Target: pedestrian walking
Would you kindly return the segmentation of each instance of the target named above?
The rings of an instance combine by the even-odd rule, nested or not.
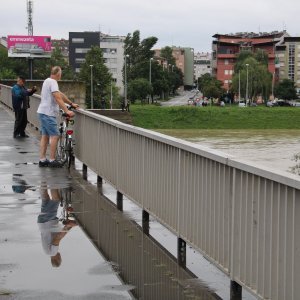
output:
[[[46,79],[43,83],[41,93],[41,101],[37,111],[39,118],[42,137],[40,143],[40,157],[39,166],[42,167],[55,167],[55,168],[63,166],[63,162],[57,161],[55,158],[57,145],[59,139],[59,135],[57,119],[59,112],[60,107],[69,117],[73,117],[75,115],[74,112],[69,110],[66,105],[67,104],[74,108],[78,108],[79,106],[68,99],[66,95],[59,91],[58,82],[61,78],[62,74],[62,69],[58,66],[56,66],[51,69],[51,73],[50,77]],[[46,157],[47,147],[50,142],[50,154],[49,161]]]
[[[20,137],[25,138],[29,137],[25,132],[28,120],[27,117],[27,110],[30,106],[29,100],[29,96],[33,95],[36,91],[37,90],[35,86],[34,87],[30,89],[26,89],[25,84],[25,78],[21,76],[20,75],[17,79],[17,83],[13,86],[12,91],[12,101],[13,109],[15,113],[15,121],[14,125],[13,138],[17,138]]]

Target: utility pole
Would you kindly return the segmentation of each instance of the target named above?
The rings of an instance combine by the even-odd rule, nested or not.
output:
[[[33,4],[32,0],[27,0],[27,24],[28,34],[29,36],[33,36],[33,24],[32,20],[33,8]],[[28,59],[29,73],[29,77],[32,81],[33,75],[33,57],[32,59],[29,55]]]
[[[33,36],[33,23],[32,21],[33,17],[32,19],[33,9],[33,4],[32,0],[27,0],[27,18],[28,16],[27,21],[28,19],[27,24],[28,34],[29,36]]]

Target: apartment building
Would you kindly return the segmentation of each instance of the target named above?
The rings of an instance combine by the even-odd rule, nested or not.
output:
[[[211,74],[211,53],[207,52],[196,52],[198,53],[194,54],[194,76],[195,80],[196,80],[203,75],[209,73],[207,74]]]
[[[124,93],[123,75],[122,71],[124,63],[124,44],[125,36],[114,36],[101,33],[100,36],[100,48],[102,48],[104,61],[107,67],[112,75],[114,81],[119,90],[120,95],[123,95]]]
[[[100,36],[99,32],[69,32],[69,63],[71,67],[72,65],[73,71],[74,71],[78,73],[80,71],[80,67],[83,62],[85,62],[85,58],[86,54],[91,48],[93,46],[99,46],[100,44]]]
[[[300,37],[290,37],[286,36],[286,37],[276,45],[276,73],[280,80],[288,78],[294,82],[296,87],[297,93],[300,94]]]
[[[116,85],[119,89],[119,93],[122,95],[124,92],[122,69],[124,64],[124,41],[125,37],[121,36],[113,36],[105,34],[98,32],[69,32],[69,62],[75,72],[80,72],[80,65],[85,62],[86,53],[90,50],[92,46],[100,46],[103,52],[103,56],[104,62],[107,67],[112,75],[114,81]]]
[[[270,33],[252,33],[220,34],[216,34],[213,36],[214,40],[212,44],[212,74],[219,80],[223,82],[223,87],[228,90],[232,81],[232,77],[234,72],[234,66],[236,62],[236,58],[239,53],[243,51],[251,51],[254,53],[259,49],[265,50],[268,55],[268,68],[271,73],[275,73],[275,51],[276,45],[282,41],[284,37],[289,35],[284,31],[281,32],[275,31]]]
[[[172,47],[172,54],[175,59],[175,63],[177,68],[181,69],[181,70],[183,74],[183,78],[184,86],[186,87],[190,87],[194,85],[194,52],[193,48],[185,47]],[[160,53],[161,49],[154,49],[155,53],[154,55],[155,59],[159,61],[159,62],[163,67],[163,68],[168,70],[172,70],[172,65],[171,65],[160,56]]]

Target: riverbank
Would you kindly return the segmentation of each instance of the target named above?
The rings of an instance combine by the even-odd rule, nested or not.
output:
[[[257,107],[239,107],[235,106],[219,107],[214,106],[210,107],[194,107],[190,106],[172,107],[164,107],[149,105],[132,105],[130,108],[134,126],[150,129],[300,129],[300,108],[296,107],[273,107],[271,108],[263,106]]]

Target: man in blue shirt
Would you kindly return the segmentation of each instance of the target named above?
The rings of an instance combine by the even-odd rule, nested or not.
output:
[[[36,88],[35,86],[31,89],[26,89],[25,86],[25,78],[24,78],[20,76],[17,79],[17,83],[13,86],[12,91],[12,101],[13,107],[15,114],[15,120],[13,136],[14,138],[21,137],[27,137],[29,136],[25,133],[25,129],[27,125],[27,110],[29,107],[29,96],[30,96],[36,92]]]

